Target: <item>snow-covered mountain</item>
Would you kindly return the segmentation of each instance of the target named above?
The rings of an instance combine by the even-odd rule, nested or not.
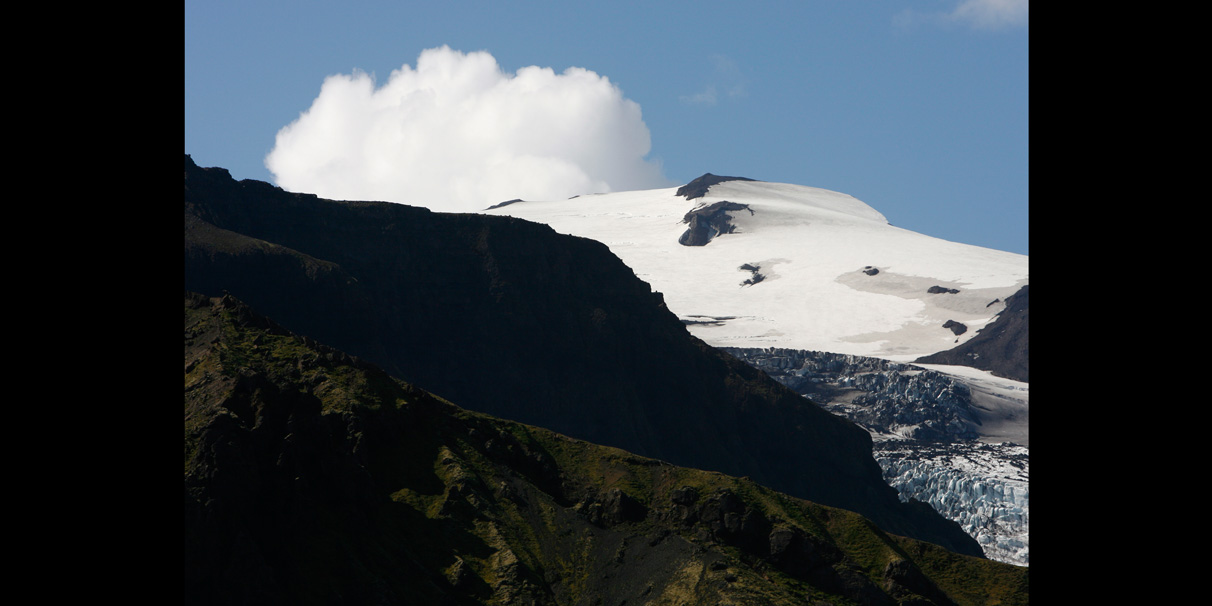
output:
[[[867,427],[877,442],[877,458],[889,483],[905,497],[928,502],[979,540],[990,558],[1025,565],[1028,558],[1028,385],[962,366],[924,365],[912,370],[878,361],[908,362],[967,343],[1005,308],[1007,299],[1029,283],[1028,256],[947,241],[892,226],[881,212],[849,195],[813,187],[707,175],[679,188],[599,194],[554,201],[511,201],[483,211],[547,224],[558,232],[599,240],[663,296],[666,303],[694,335],[715,346],[724,347],[831,410]],[[932,379],[921,368],[945,374],[949,379]],[[809,352],[841,354],[832,360]],[[954,380],[957,387],[937,388]]]
[[[712,345],[734,347],[777,347],[862,355],[903,362],[951,348],[968,340],[1004,308],[1004,300],[1028,282],[1028,256],[947,241],[895,227],[877,210],[847,194],[798,185],[703,176],[686,187],[589,195],[554,201],[514,201],[484,211],[548,224],[557,231],[603,242],[654,289],[663,293],[668,307],[688,325],[691,333]]]

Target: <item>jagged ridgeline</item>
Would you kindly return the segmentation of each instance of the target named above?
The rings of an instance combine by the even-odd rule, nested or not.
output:
[[[185,289],[215,297],[227,291],[288,329],[374,363],[389,374],[468,408],[680,465],[743,476],[787,494],[863,514],[887,532],[930,541],[962,554],[983,555],[978,542],[923,503],[903,503],[882,477],[867,431],[818,407],[760,371],[692,337],[654,291],[598,241],[559,234],[546,225],[506,217],[431,212],[423,208],[380,202],[341,202],[286,192],[261,181],[234,181],[225,169],[202,169],[185,157]]]
[[[194,604],[792,604],[1028,604],[1028,569],[957,554],[928,543],[886,534],[858,514],[789,497],[744,479],[681,467],[463,409],[386,374],[374,365],[287,331],[230,296],[215,298],[185,293],[185,604]]]

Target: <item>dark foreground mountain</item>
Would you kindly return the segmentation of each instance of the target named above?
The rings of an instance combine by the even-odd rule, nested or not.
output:
[[[680,467],[462,409],[392,377],[372,365],[279,327],[233,298],[185,294],[185,524],[184,599],[186,604],[745,604],[1027,604],[1028,569],[949,552],[929,543],[886,534],[857,514],[792,498],[745,479]]]
[[[952,349],[920,358],[916,362],[921,363],[969,366],[988,371],[997,376],[1029,383],[1029,286],[1023,286],[1020,290],[1006,299],[1006,306],[992,323],[967,342]]]
[[[185,288],[213,296],[227,291],[291,330],[373,362],[393,376],[479,412],[552,429],[563,434],[678,464],[743,476],[791,495],[862,513],[886,531],[933,542],[960,553],[982,555],[978,542],[922,502],[902,503],[883,479],[866,431],[827,412],[752,367],[695,339],[655,293],[600,242],[557,234],[548,226],[506,217],[440,213],[392,203],[331,201],[287,192],[260,181],[234,181],[224,169],[201,169],[185,156]]]

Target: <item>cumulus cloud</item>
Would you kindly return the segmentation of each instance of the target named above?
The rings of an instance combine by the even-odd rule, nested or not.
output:
[[[652,144],[638,104],[624,97],[620,89],[605,77],[576,66],[557,74],[550,68],[531,66],[506,74],[488,52],[463,53],[446,47],[423,50],[413,68],[407,64],[392,72],[386,83],[378,87],[373,76],[359,71],[327,77],[310,108],[277,133],[275,146],[264,161],[278,185],[287,190],[312,193],[331,199],[392,201],[452,212],[476,211],[509,199],[561,199],[581,194],[675,186],[662,175],[659,164],[646,159]]]

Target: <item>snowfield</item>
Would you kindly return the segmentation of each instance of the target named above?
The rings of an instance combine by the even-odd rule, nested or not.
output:
[[[1028,256],[946,241],[892,226],[881,213],[850,195],[799,185],[746,181],[729,181],[712,186],[705,197],[689,200],[675,194],[677,188],[598,194],[554,201],[522,201],[483,212],[549,224],[555,231],[601,241],[656,290],[663,293],[668,307],[684,321],[694,335],[715,346],[748,347],[780,347],[862,355],[903,362],[950,348],[969,339],[1004,308],[1003,300],[1028,282]],[[683,246],[677,240],[688,229],[683,219],[688,212],[721,201],[746,204],[749,210],[729,211],[734,232],[718,234],[704,246]],[[944,326],[948,320],[966,325],[967,331],[958,336]],[[941,287],[945,292],[931,294],[930,287]],[[758,283],[744,283],[760,274]]]

